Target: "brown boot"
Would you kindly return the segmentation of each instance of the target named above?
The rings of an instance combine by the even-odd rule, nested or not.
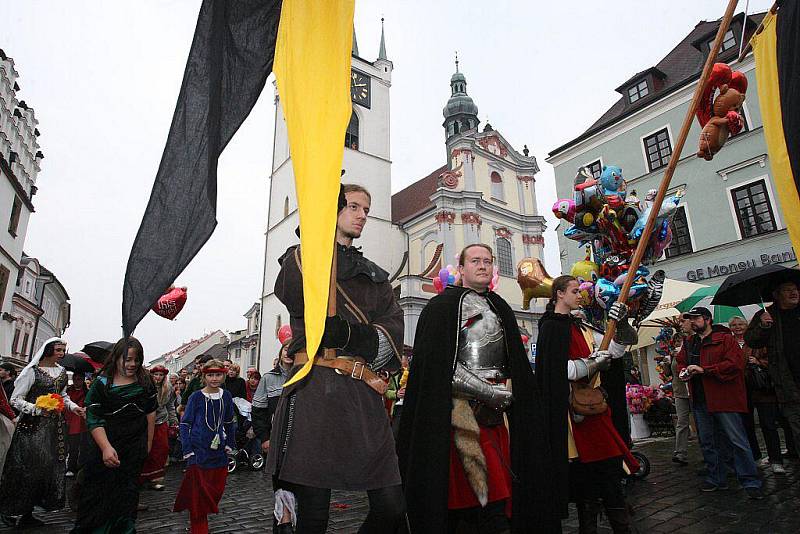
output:
[[[630,525],[631,525],[630,518],[627,508],[606,508],[605,512],[611,526],[614,534],[630,534],[631,530]]]

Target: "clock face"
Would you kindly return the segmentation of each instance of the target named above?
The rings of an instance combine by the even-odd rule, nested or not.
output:
[[[371,93],[370,88],[371,78],[367,75],[352,69],[351,74],[351,98],[354,103],[370,108],[371,98]]]

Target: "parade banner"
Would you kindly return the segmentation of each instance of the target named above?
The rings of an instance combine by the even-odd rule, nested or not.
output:
[[[795,252],[800,251],[800,116],[797,109],[800,104],[800,38],[800,2],[782,2],[777,12],[769,12],[762,23],[762,29],[751,40],[756,62],[756,78],[764,131],[774,183],[780,199],[783,216]]]
[[[281,9],[281,0],[205,0],[202,5],[169,133],[149,201],[129,257],[123,288],[122,324],[125,337],[130,335],[144,316],[181,273],[211,236],[216,225],[217,167],[219,156],[252,109],[263,89],[272,67]],[[323,56],[316,56],[315,63],[324,63]],[[316,136],[308,142],[318,142]]]
[[[344,149],[343,136],[352,112],[349,89],[352,43],[354,0],[284,0],[275,57],[275,71],[278,89],[287,126],[299,210],[306,346],[309,359],[285,386],[297,382],[308,374],[321,341],[327,313],[331,272],[337,215],[337,203]]]

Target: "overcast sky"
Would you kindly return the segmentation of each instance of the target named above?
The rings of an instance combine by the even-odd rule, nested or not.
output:
[[[55,273],[72,297],[72,323],[65,336],[73,349],[97,339],[116,340],[121,334],[121,291],[127,257],[147,202],[166,139],[201,0],[150,0],[124,1],[0,0],[1,48],[14,59],[20,76],[18,97],[36,110],[44,159],[24,249]],[[450,94],[449,83],[456,49],[482,121],[489,120],[518,151],[527,143],[542,167],[536,183],[540,211],[554,228],[549,208],[556,199],[552,168],[544,162],[547,152],[580,134],[620,97],[613,89],[635,73],[657,63],[701,20],[715,20],[723,14],[726,2],[705,0],[646,2],[629,0],[560,2],[356,0],[356,24],[360,55],[369,60],[377,58],[381,16],[385,16],[387,52],[395,67],[391,97],[392,189],[398,191],[444,163],[442,108]],[[242,315],[261,296],[268,185],[274,110],[270,84],[220,160],[217,231],[176,283],[190,287],[187,306],[173,323],[149,313],[136,330],[149,359],[214,329],[237,330],[246,326]],[[551,274],[559,273],[558,244],[551,229],[546,235],[546,264]],[[768,10],[773,0],[751,0],[749,12]]]

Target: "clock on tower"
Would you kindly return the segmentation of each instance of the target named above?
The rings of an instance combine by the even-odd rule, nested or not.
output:
[[[356,70],[351,70],[351,100],[355,103],[370,109],[371,99],[371,78],[367,75]]]

